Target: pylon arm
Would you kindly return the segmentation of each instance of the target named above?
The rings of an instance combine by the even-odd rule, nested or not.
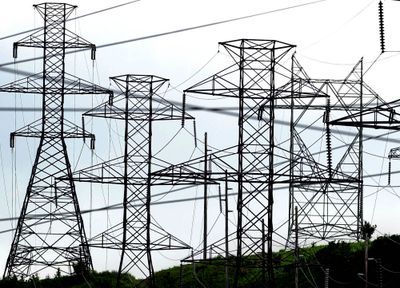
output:
[[[113,91],[111,90],[92,83],[83,79],[77,77],[67,73],[65,75],[65,94],[91,94],[89,95],[96,94],[107,94],[110,96],[110,100],[113,96]]]
[[[83,116],[99,117],[120,120],[124,120],[126,119],[136,121],[146,121],[150,120],[155,121],[178,120],[182,120],[182,116],[186,120],[194,120],[195,118],[189,114],[184,112],[174,105],[169,103],[162,98],[154,97],[154,101],[158,103],[154,109],[150,112],[148,108],[134,106],[128,109],[128,113],[125,113],[124,100],[125,95],[121,94],[115,97],[110,101],[103,103],[92,109],[84,113]],[[146,96],[138,95],[134,95],[136,97],[131,100],[133,104]],[[149,117],[151,113],[151,120]]]
[[[38,94],[42,94],[43,92],[43,85],[42,87],[43,81],[43,75],[42,73],[38,73],[31,76],[26,77],[4,85],[0,86],[0,92],[21,93]]]
[[[95,61],[95,56],[96,46],[83,38],[70,31],[65,28],[65,39],[56,39],[59,41],[50,41],[49,39],[45,40],[43,31],[45,30],[40,30],[20,40],[21,41],[14,42],[13,47],[13,57],[16,58],[18,57],[17,51],[18,47],[29,47],[40,48],[59,47],[63,47],[67,49],[91,49],[91,59]]]
[[[228,176],[231,181],[235,181],[237,178],[237,172],[224,158],[228,157],[229,158],[234,155],[230,150],[233,147],[223,150],[218,153],[211,153],[208,157],[209,165],[208,167],[207,178],[205,179],[204,169],[198,167],[204,166],[204,158],[203,156],[181,163],[174,165],[169,165],[152,173],[152,185],[201,185],[205,183],[212,185],[212,184],[216,184],[225,179],[226,175],[224,169],[229,168],[231,172],[228,172]]]
[[[43,73],[39,73],[15,81],[4,85],[0,86],[0,92],[20,93],[29,94],[43,94]],[[109,94],[111,98],[113,95],[113,91],[91,83],[87,81],[66,73],[65,76],[65,82],[64,93],[65,95],[88,94]]]
[[[198,83],[184,90],[184,94],[199,94],[206,95],[232,97],[237,98],[238,93],[240,89],[235,85],[234,78],[235,74],[237,70],[236,64],[234,64],[209,77]]]
[[[178,250],[189,249],[193,249],[190,245],[184,242],[167,232],[155,223],[150,223],[150,230],[153,236],[153,239],[150,247],[152,251]],[[121,250],[123,245],[121,240],[122,232],[122,228],[120,224],[118,224],[99,234],[90,239],[89,240],[89,246],[94,247],[110,249]],[[129,251],[143,251],[143,245],[140,241],[141,236],[126,244],[125,249]],[[130,207],[138,207],[142,205],[138,203],[131,203]]]
[[[125,176],[124,173],[124,157],[119,157],[108,161],[97,164],[75,172],[72,174],[72,178],[77,181],[82,182],[114,184],[124,185]],[[132,173],[132,175],[128,175],[127,181],[129,185],[146,185],[148,180],[147,175],[139,173]],[[139,167],[143,162],[143,158],[137,156],[135,160],[133,156],[128,162],[129,167]],[[66,180],[63,178],[59,178],[59,180]]]
[[[329,124],[333,125],[344,126],[359,127],[379,129],[400,130],[400,114],[396,112],[395,108],[400,107],[400,100],[396,100],[391,102],[382,104],[375,107],[366,109],[356,113],[351,114],[347,116],[336,119],[330,121]],[[362,119],[362,121],[359,120]]]
[[[91,140],[91,148],[94,148],[95,135],[86,131],[68,120],[64,119],[64,125],[62,134],[58,131],[46,132],[46,136],[54,138],[81,138],[85,139],[87,138]],[[15,137],[41,138],[43,133],[42,132],[42,127],[43,123],[42,119],[38,119],[32,123],[25,126],[10,134],[10,147],[14,148]]]

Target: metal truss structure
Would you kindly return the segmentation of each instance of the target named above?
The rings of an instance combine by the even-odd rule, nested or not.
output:
[[[92,49],[92,59],[94,59],[95,46],[66,29],[66,20],[76,7],[71,5],[60,3],[45,3],[34,6],[44,20],[44,28],[14,44],[14,57],[17,57],[17,46],[43,48],[43,72],[5,85],[0,87],[0,92],[23,93],[34,93],[42,95],[42,117],[31,124],[11,134],[11,146],[14,146],[14,137],[36,137],[40,140],[22,208],[6,265],[4,276],[28,277],[40,273],[54,274],[58,271],[67,274],[84,272],[92,269],[92,263],[71,171],[65,140],[67,138],[90,138],[94,141],[94,136],[64,119],[64,96],[71,94],[110,94],[110,91],[65,73],[65,57],[66,49],[75,48],[81,48]],[[55,187],[55,179],[59,177],[64,177],[64,181],[59,181]]]
[[[205,159],[201,158],[170,167],[166,170],[158,171],[159,181],[167,181],[171,178],[170,184],[180,185],[201,183],[202,179],[204,184],[220,181],[233,182],[238,194],[237,204],[237,227],[236,232],[229,235],[217,243],[207,246],[205,237],[203,251],[198,254],[203,257],[191,261],[214,262],[214,264],[232,265],[236,268],[234,287],[238,285],[240,268],[244,266],[257,267],[262,267],[261,283],[266,284],[268,276],[269,282],[273,281],[272,256],[272,241],[273,225],[272,221],[273,197],[273,191],[275,176],[274,153],[276,148],[274,142],[274,120],[276,91],[275,87],[279,70],[281,70],[280,60],[286,57],[293,46],[283,42],[258,40],[239,40],[220,43],[233,58],[234,64],[216,74],[185,90],[185,93],[195,93],[236,98],[239,106],[238,133],[238,141],[236,146],[206,155]],[[212,166],[212,171],[204,172],[195,170],[199,163],[203,163],[205,167]],[[251,260],[245,259],[244,255],[255,255]],[[228,252],[225,247],[230,247]],[[211,164],[207,165],[208,160]]]
[[[304,161],[311,158],[317,160],[314,155],[321,156],[320,147],[312,151],[312,147],[318,137],[324,137],[326,159],[317,161],[323,161],[328,168],[327,177],[323,177],[326,181],[311,185],[307,183],[292,183],[290,187],[289,226],[289,234],[288,241],[294,242],[294,233],[296,228],[300,239],[305,243],[318,240],[338,240],[359,239],[363,216],[363,126],[348,126],[346,131],[336,129],[331,125],[337,125],[337,121],[331,121],[331,119],[345,117],[384,103],[379,97],[363,80],[363,63],[362,58],[354,67],[347,77],[342,80],[333,80],[329,79],[321,80],[311,79],[304,74],[294,77],[292,86],[302,88],[298,83],[309,82],[319,91],[323,92],[327,97],[325,108],[316,106],[314,99],[309,100],[310,105],[301,111],[298,116],[291,120],[292,157],[291,161]],[[308,133],[302,128],[296,127],[307,114],[313,113],[314,117],[322,118],[325,126],[322,135]],[[337,173],[342,173],[358,181],[352,183],[332,181]],[[298,226],[295,227],[295,206],[298,206]],[[299,138],[299,129],[303,130],[303,137]]]
[[[228,286],[238,287],[243,269],[252,269],[253,284],[259,287],[275,287],[273,245],[294,246],[296,252],[300,240],[303,245],[319,241],[360,239],[363,220],[363,128],[400,130],[400,116],[395,110],[400,104],[400,99],[386,104],[363,80],[363,59],[359,61],[344,80],[314,79],[309,77],[294,55],[294,45],[274,40],[240,39],[221,43],[233,60],[232,65],[194,85],[184,91],[183,109],[176,107],[157,93],[169,80],[153,75],[126,74],[110,78],[120,91],[115,97],[111,91],[78,78],[65,72],[65,49],[91,49],[93,60],[95,56],[95,46],[66,29],[66,21],[76,6],[60,3],[43,3],[35,6],[45,23],[44,28],[14,44],[14,58],[19,46],[43,48],[43,72],[0,87],[0,92],[34,93],[43,95],[42,118],[12,133],[10,143],[13,148],[15,137],[37,137],[40,141],[23,205],[4,274],[6,276],[28,277],[35,274],[59,271],[68,274],[92,270],[92,262],[88,246],[121,251],[117,283],[119,288],[121,273],[135,270],[145,278],[139,285],[156,287],[151,251],[162,250],[189,249],[189,246],[167,232],[153,220],[150,208],[153,186],[160,185],[204,186],[204,205],[203,248],[182,261],[225,266]],[[153,155],[153,124],[158,121],[193,120],[192,116],[185,112],[186,94],[199,94],[228,98],[237,104],[238,136],[231,147],[210,153],[205,137],[204,156],[174,165]],[[120,157],[72,173],[65,142],[67,138],[90,138],[94,149],[94,136],[64,118],[64,96],[72,94],[110,94],[109,100],[82,115],[124,121],[124,154]],[[123,189],[123,210],[121,222],[87,241],[75,189],[74,181],[120,185]],[[208,238],[207,201],[208,185],[220,185],[225,188],[225,227],[223,237],[210,244]],[[274,227],[274,199],[281,188],[288,192],[288,234],[284,236]],[[235,230],[229,234],[228,215],[228,189],[236,192]],[[276,132],[288,111],[290,115],[290,128],[278,136]],[[389,160],[400,158],[400,148],[392,148],[389,155]],[[233,270],[234,277],[227,275]]]
[[[84,116],[108,118],[124,121],[124,156],[75,172],[73,176],[75,180],[82,182],[117,184],[123,186],[123,217],[122,221],[89,241],[91,247],[96,247],[121,250],[121,256],[117,283],[119,283],[121,273],[131,271],[135,269],[143,276],[147,278],[147,282],[151,287],[155,287],[154,273],[151,252],[157,250],[190,249],[188,245],[168,233],[152,220],[150,211],[152,179],[152,171],[154,165],[158,169],[169,166],[170,164],[152,155],[153,122],[160,121],[190,119],[194,118],[158,95],[157,91],[169,80],[151,75],[135,75],[129,74],[110,78],[120,90],[120,94],[101,105],[85,113]]]
[[[381,101],[372,106],[357,112],[353,112],[343,117],[338,118],[331,121],[332,126],[333,125],[349,127],[356,127],[359,129],[368,128],[370,129],[400,131],[400,114],[396,111],[400,106],[400,100],[393,100],[395,101],[387,102]],[[400,159],[400,147],[395,147],[390,150],[388,156],[389,160],[388,183],[390,186],[391,182],[391,161],[394,160]]]
[[[290,56],[293,45],[273,40],[259,40],[243,39],[221,43],[235,61],[233,65],[185,90],[185,93],[193,93],[238,98],[238,145],[206,155],[206,159],[199,158],[155,172],[161,183],[175,185],[202,184],[210,184],[227,181],[232,189],[237,189],[237,226],[235,232],[210,245],[204,245],[203,251],[185,261],[196,261],[218,265],[229,265],[235,267],[235,276],[233,280],[233,287],[237,287],[242,267],[259,268],[259,287],[273,287],[274,283],[272,251],[272,244],[287,239],[274,231],[273,216],[274,190],[279,186],[288,185],[290,192],[290,208],[299,205],[299,226],[304,237],[312,236],[318,240],[332,238],[357,237],[361,215],[358,211],[360,182],[357,168],[355,174],[343,169],[339,163],[334,167],[332,161],[329,125],[326,130],[327,144],[326,161],[318,161],[310,151],[305,140],[303,119],[310,124],[309,112],[314,118],[316,113],[325,113],[325,122],[329,124],[329,96],[324,90],[335,85],[325,81],[314,81],[309,78],[295,58]],[[290,139],[281,143],[275,143],[276,115],[279,110],[289,110],[291,115]],[[345,110],[339,100],[330,109],[336,111]],[[201,171],[197,168],[200,162],[213,169]],[[330,206],[336,213],[322,214]],[[318,225],[310,226],[311,221],[315,221],[320,217]],[[293,66],[288,68],[283,64],[291,60]],[[346,204],[350,197],[356,206]],[[305,214],[310,211],[317,217],[310,217]],[[332,201],[334,195],[340,195],[339,200]],[[343,155],[341,163],[347,162],[347,157]],[[289,222],[289,238],[293,228]],[[345,150],[352,150],[350,141]],[[294,209],[289,208],[292,220]],[[274,234],[282,239],[273,240]],[[319,119],[323,123],[323,116],[311,119]]]

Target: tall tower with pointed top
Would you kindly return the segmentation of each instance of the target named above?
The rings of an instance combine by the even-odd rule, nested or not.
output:
[[[78,273],[92,269],[92,263],[76,193],[65,140],[67,138],[88,138],[95,139],[93,135],[86,132],[64,118],[64,100],[66,95],[73,94],[110,94],[110,91],[65,73],[65,58],[66,50],[79,48],[92,50],[92,59],[94,59],[95,46],[66,29],[66,21],[76,7],[65,3],[43,3],[34,6],[44,20],[43,28],[14,44],[14,57],[17,58],[17,50],[18,46],[43,48],[43,72],[2,86],[0,86],[0,92],[42,94],[42,111],[41,118],[11,134],[11,147],[14,142],[14,137],[35,137],[40,139],[22,208],[6,265],[4,276],[28,277],[39,273],[43,274],[52,275],[58,271],[64,274]],[[55,180],[63,176],[65,180],[57,181],[57,186]]]

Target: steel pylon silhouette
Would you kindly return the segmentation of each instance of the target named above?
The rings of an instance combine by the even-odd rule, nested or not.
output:
[[[64,99],[66,95],[75,94],[110,94],[108,90],[68,74],[65,71],[65,55],[67,49],[83,48],[92,50],[92,59],[94,59],[95,46],[66,29],[66,21],[77,6],[61,3],[44,3],[33,6],[44,20],[44,28],[21,40],[14,43],[14,57],[17,57],[17,50],[18,46],[43,48],[43,68],[42,72],[0,87],[0,92],[29,93],[42,94],[42,114],[40,119],[16,131],[11,134],[11,146],[14,146],[14,137],[36,137],[40,139],[17,226],[5,268],[4,276],[28,277],[42,273],[53,275],[57,271],[68,274],[92,270],[92,262],[73,180],[70,162],[68,157],[65,138],[89,138],[94,141],[94,135],[90,134],[64,118]],[[55,178],[66,177],[61,181],[56,182]]]
[[[345,187],[355,193],[355,200],[357,204],[359,182],[358,175],[333,166],[331,162],[331,147],[327,153],[327,161],[321,161],[312,156],[304,139],[304,118],[310,122],[310,112],[326,113],[327,102],[330,96],[309,77],[291,52],[296,46],[274,40],[242,39],[220,43],[232,57],[234,64],[185,90],[187,94],[202,94],[220,97],[230,97],[238,100],[238,134],[237,145],[205,155],[206,159],[202,157],[157,171],[158,181],[175,185],[202,184],[206,185],[224,182],[237,192],[236,225],[234,233],[228,233],[220,240],[208,245],[184,261],[194,261],[206,264],[232,266],[235,271],[234,276],[230,281],[234,287],[238,287],[242,268],[255,268],[253,283],[262,287],[274,287],[274,265],[272,257],[272,246],[274,242],[281,243],[287,240],[274,229],[273,212],[275,190],[284,184],[289,185],[290,192],[309,187]],[[336,225],[337,218],[330,218],[320,229],[327,227],[335,227],[337,234],[331,238],[343,234],[357,235],[357,225],[359,218],[357,212],[358,206],[352,205],[348,207],[351,218],[348,223],[357,223],[351,227],[347,225]],[[290,112],[291,126],[289,138],[277,143],[275,131],[277,127],[276,120],[285,115],[277,112],[286,110]],[[324,195],[324,191],[320,189],[314,191],[313,197],[302,203],[301,209],[307,205],[316,206],[320,203],[313,200],[315,196]],[[331,110],[345,110],[335,103]],[[311,227],[304,227],[304,233],[314,232]],[[204,171],[198,169],[199,164],[209,168]],[[336,206],[347,207],[345,200]],[[333,205],[327,197],[327,206]],[[314,240],[323,238],[316,234]],[[291,61],[292,67],[284,64]]]
[[[322,94],[326,95],[326,104],[319,108],[315,106],[314,100],[310,101],[308,106],[298,113],[292,113],[291,128],[292,141],[291,146],[291,162],[306,161],[310,159],[318,160],[314,155],[318,156],[320,162],[324,162],[328,168],[326,180],[319,183],[291,183],[290,188],[289,221],[289,230],[288,241],[294,243],[294,236],[296,229],[299,239],[303,245],[318,241],[325,241],[359,239],[361,226],[363,222],[363,183],[362,178],[363,164],[363,129],[352,129],[346,137],[332,125],[331,119],[349,114],[353,111],[359,111],[380,101],[376,95],[363,81],[363,63],[362,58],[344,79],[311,79],[305,74],[304,69],[296,68],[293,87],[305,81],[309,82]],[[298,125],[308,115],[312,115],[316,120],[321,118],[325,128],[322,133],[308,133]],[[321,159],[319,151],[312,147],[318,137],[322,137],[325,157]],[[356,180],[353,184],[335,180],[337,173],[341,173]],[[302,175],[301,166],[297,166],[293,172]],[[295,228],[295,207],[298,207],[297,224]]]
[[[330,170],[329,177],[333,176],[340,172],[358,180],[351,184],[329,180],[327,183],[315,185],[292,185],[290,190],[289,241],[294,241],[295,206],[299,207],[297,231],[298,229],[299,239],[308,244],[317,240],[329,241],[334,240],[341,240],[360,239],[363,222],[363,192],[364,188],[363,165],[364,148],[363,143],[364,128],[399,130],[399,115],[394,109],[399,106],[399,100],[386,102],[369,86],[364,82],[363,59],[360,59],[344,79],[312,79],[299,75],[294,83],[299,83],[306,80],[328,96],[325,111],[323,115],[325,130],[324,134],[326,147],[326,161]],[[313,140],[310,136],[303,146],[310,147]],[[295,141],[295,154],[304,149],[299,149],[300,144]],[[396,149],[392,149],[389,158],[396,158]],[[293,124],[298,123],[301,116],[294,119]],[[306,110],[316,109],[311,104]]]
[[[138,273],[153,287],[155,286],[154,272],[151,252],[157,250],[189,249],[189,246],[167,232],[152,219],[150,208],[151,200],[151,188],[153,184],[152,171],[155,167],[159,169],[170,165],[170,164],[154,156],[152,151],[153,147],[153,122],[160,121],[190,119],[194,118],[166,100],[157,93],[168,81],[167,79],[152,75],[127,74],[110,78],[120,91],[118,95],[106,102],[85,113],[84,116],[108,118],[124,121],[124,152],[123,156],[75,172],[73,176],[77,181],[83,182],[117,184],[123,186],[123,217],[122,221],[89,240],[91,247],[96,247],[121,250],[121,254],[117,284],[119,286],[121,273],[130,271]]]

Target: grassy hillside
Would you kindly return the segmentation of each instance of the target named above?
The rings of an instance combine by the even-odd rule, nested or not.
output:
[[[364,246],[363,242],[357,243],[333,243],[323,246],[314,246],[306,248],[300,250],[299,277],[300,288],[313,287],[324,287],[325,275],[325,269],[329,267],[329,287],[348,287],[353,288],[364,287],[364,283],[359,273],[364,273]],[[186,288],[205,288],[224,288],[226,281],[226,271],[224,266],[215,266],[200,264],[186,264],[181,267],[175,267],[157,272],[156,277],[157,288],[164,288],[179,287]],[[369,257],[374,259],[369,260],[369,277],[370,287],[377,285],[381,276],[383,287],[399,287],[400,279],[400,266],[400,234],[386,237],[380,237],[370,243],[369,248]],[[81,288],[85,287],[110,288],[115,287],[116,272],[94,272],[87,275],[63,276],[57,276],[45,279],[32,278],[24,281],[15,279],[4,279],[0,281],[0,287],[14,288],[25,287],[46,288],[50,287],[65,288]],[[289,251],[280,251],[274,254],[275,272],[275,279],[278,288],[289,288],[294,287],[294,260],[293,253]],[[242,268],[240,272],[240,287],[252,288],[261,286],[262,273],[261,269],[254,269]],[[124,274],[121,288],[132,287],[139,281],[129,274]],[[235,268],[231,267],[227,270],[232,282]],[[382,264],[378,264],[380,260]]]

